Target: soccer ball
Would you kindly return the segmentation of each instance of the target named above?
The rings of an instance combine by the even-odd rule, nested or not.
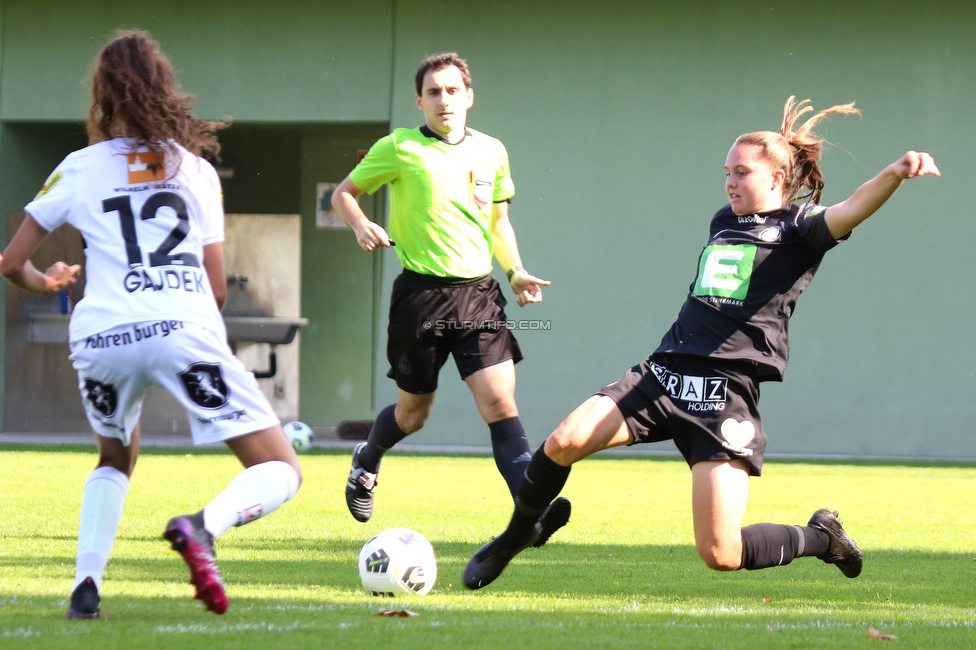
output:
[[[384,531],[368,540],[361,550],[358,562],[359,572],[364,588],[373,596],[424,595],[429,593],[434,585],[437,575],[437,566],[433,548],[427,539],[417,532],[406,528],[392,528]]]
[[[283,426],[284,433],[296,451],[306,451],[311,449],[314,436],[310,427],[304,423],[299,421],[292,421]]]

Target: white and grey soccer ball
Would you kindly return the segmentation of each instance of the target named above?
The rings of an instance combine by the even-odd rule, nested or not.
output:
[[[312,429],[304,423],[299,421],[293,421],[283,425],[284,433],[297,452],[306,451],[311,449],[314,438]]]
[[[437,565],[433,547],[425,537],[416,531],[405,528],[390,528],[369,539],[360,552],[358,563],[359,571],[363,586],[371,595],[378,596],[426,595],[432,590],[437,577]]]

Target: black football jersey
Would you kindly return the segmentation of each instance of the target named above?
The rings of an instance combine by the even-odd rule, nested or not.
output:
[[[739,216],[727,205],[717,212],[711,222],[709,239],[699,258],[698,272],[677,318],[656,352],[754,361],[758,364],[760,381],[781,381],[788,362],[789,352],[789,322],[799,296],[810,283],[825,253],[837,244],[824,219],[826,207],[809,204],[791,205],[775,212]]]

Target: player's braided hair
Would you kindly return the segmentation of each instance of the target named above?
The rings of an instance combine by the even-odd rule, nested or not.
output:
[[[814,203],[819,203],[824,185],[824,179],[818,163],[821,157],[823,140],[813,132],[813,127],[830,114],[860,114],[853,102],[834,106],[815,113],[794,131],[795,125],[800,118],[814,110],[809,99],[797,102],[795,96],[790,96],[785,105],[782,124],[778,132],[764,131],[747,133],[736,139],[735,144],[748,144],[760,146],[762,156],[775,169],[783,169],[786,175],[784,182],[784,202],[789,204],[799,200],[808,199]]]
[[[195,103],[195,97],[178,91],[172,66],[149,33],[139,30],[119,30],[114,37],[95,57],[92,93],[92,102],[86,127],[91,144],[121,136],[134,138],[151,151],[174,151],[173,141],[196,155],[218,156],[220,147],[214,132],[228,125],[226,121],[207,121],[195,119],[190,110]]]

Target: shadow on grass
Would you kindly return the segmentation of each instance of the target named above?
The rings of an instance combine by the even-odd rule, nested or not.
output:
[[[476,545],[433,541],[439,557],[439,578],[432,595],[424,599],[385,599],[369,597],[361,588],[356,567],[359,543],[314,543],[289,538],[271,544],[241,538],[225,542],[218,552],[232,606],[224,616],[213,616],[192,599],[184,563],[162,543],[158,559],[115,558],[110,563],[103,587],[105,618],[92,622],[63,621],[68,597],[35,596],[10,585],[0,587],[0,646],[78,648],[105,647],[148,648],[391,648],[587,648],[834,648],[875,647],[867,635],[869,625],[898,634],[904,647],[970,648],[976,618],[971,556],[958,554],[875,551],[869,554],[862,577],[851,581],[814,558],[803,558],[786,567],[756,572],[717,573],[706,569],[691,546],[556,544],[523,552],[494,584],[475,593],[460,587],[460,572]],[[35,575],[39,564],[73,566],[73,557],[0,558],[8,573]],[[377,618],[382,608],[414,610],[416,618]],[[159,596],[159,584],[172,585],[173,596]],[[248,554],[271,557],[239,559]]]
[[[855,580],[846,579],[837,569],[814,558],[799,558],[788,566],[759,571],[715,572],[706,568],[691,546],[639,546],[568,544],[553,543],[541,549],[528,549],[518,556],[494,584],[476,593],[461,588],[461,572],[478,545],[434,542],[440,573],[434,594],[445,595],[450,584],[455,593],[495,596],[539,596],[599,602],[629,597],[671,602],[704,601],[761,603],[765,599],[795,603],[848,603],[852,608],[870,604],[970,608],[976,600],[973,557],[968,554],[892,551],[880,550],[867,553],[863,574]],[[356,564],[360,548],[359,542],[318,543],[306,540],[282,540],[272,544],[248,540],[242,537],[219,544],[217,556],[230,590],[236,586],[345,591],[359,595],[361,588]],[[106,579],[133,582],[186,581],[186,569],[179,557],[160,540],[159,558],[135,559],[116,557],[111,560]],[[32,574],[38,567],[38,558],[0,556],[0,566]],[[43,564],[73,566],[74,557],[45,556]],[[240,555],[262,555],[260,559],[241,559]]]

